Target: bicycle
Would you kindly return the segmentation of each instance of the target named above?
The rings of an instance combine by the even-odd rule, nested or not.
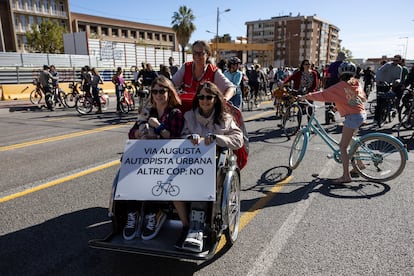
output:
[[[242,94],[243,92],[242,102],[242,106],[245,106],[246,104],[248,112],[253,110],[254,101],[253,98],[252,90],[251,92],[251,88],[246,81],[243,85]]]
[[[65,104],[68,108],[72,108],[76,107],[76,103],[78,98],[81,94],[81,83],[72,81],[69,85],[69,87],[71,90],[71,92],[67,93],[65,98],[64,99]]]
[[[83,115],[87,114],[91,112],[93,108],[93,106],[97,107],[97,104],[93,99],[91,95],[86,95],[88,94],[84,92],[84,94],[77,97],[76,104],[75,104],[77,112]],[[107,110],[109,106],[109,98],[107,94],[103,94],[101,87],[100,89],[100,93],[99,97],[101,102],[101,110]]]
[[[288,139],[292,136],[296,134],[299,130],[301,126],[303,114],[308,114],[303,110],[303,106],[298,102],[297,95],[305,94],[303,90],[295,90],[291,88],[287,87],[286,88],[288,92],[284,97],[285,106],[284,108],[284,112],[281,117],[282,123],[280,125]]]
[[[383,91],[377,91],[377,98],[382,104],[376,106],[376,108],[380,108],[380,110],[376,111],[379,115],[377,119],[377,124],[380,128],[383,124],[387,123],[391,123],[398,113],[396,93],[390,89],[393,87],[389,84],[384,82]]]
[[[404,169],[408,158],[408,154],[406,149],[402,143],[395,137],[384,133],[375,132],[364,135],[361,137],[353,137],[352,141],[349,147],[349,154],[352,167],[363,177],[369,180],[376,181],[388,181],[393,179],[400,175]],[[308,124],[302,128],[295,138],[292,144],[289,157],[289,166],[292,170],[297,168],[303,159],[307,149],[311,135],[317,135],[326,143],[333,153],[333,158],[337,163],[341,163],[341,159],[339,146],[339,142],[329,135],[319,122],[315,116],[315,111],[309,117]],[[315,110],[316,106],[305,100],[304,103]]]
[[[157,183],[152,189],[152,195],[156,196],[160,196],[162,193],[163,192],[172,196],[176,196],[180,193],[180,189],[179,186],[171,184],[171,181],[163,183],[162,181],[157,181]]]
[[[406,129],[412,129],[414,125],[414,106],[413,104],[414,92],[412,88],[404,90],[403,95],[401,99],[401,105],[399,108],[398,113],[398,117],[400,124],[400,126],[402,126]]]
[[[33,104],[40,104],[41,101],[43,97],[44,92],[38,79],[36,78],[34,79],[33,80],[33,85],[35,85],[35,89],[30,93],[30,102]]]
[[[120,108],[121,112],[126,114],[135,109],[135,101],[133,95],[134,95],[134,91],[131,89],[132,85],[128,86],[127,84],[126,87],[123,92],[123,94],[120,99]]]
[[[43,94],[45,98],[45,105],[41,105],[44,106],[46,107],[50,110],[54,110],[55,105],[57,100],[53,91],[54,91],[52,87],[51,86],[49,92],[45,92],[45,90],[38,79],[36,77],[33,81],[33,84],[37,87],[31,92],[29,97],[32,104],[40,104],[42,99],[43,99]]]

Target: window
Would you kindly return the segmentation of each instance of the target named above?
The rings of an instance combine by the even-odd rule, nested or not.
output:
[[[108,28],[106,27],[101,27],[101,32],[102,36],[108,36]]]
[[[30,11],[33,9],[33,4],[32,0],[27,0],[26,9]]]
[[[147,33],[147,39],[149,40],[153,40],[153,33]]]
[[[78,25],[78,28],[79,32],[86,32],[86,26],[84,25]]]
[[[25,7],[24,6],[23,0],[18,0],[18,4],[17,8],[21,10]]]
[[[41,4],[40,0],[35,0],[35,8],[36,12],[41,12]]]
[[[145,40],[145,32],[139,32],[139,38],[143,40],[144,38]]]
[[[155,36],[155,40],[159,41],[160,39],[160,34],[156,33]]]
[[[55,15],[56,13],[57,15],[57,9],[56,2],[53,0],[51,2],[51,13]]]
[[[26,30],[26,26],[27,28],[26,23],[26,19],[25,15],[20,15],[21,29],[24,33]]]
[[[49,1],[48,0],[44,0],[43,3],[43,10],[45,13],[49,13]]]
[[[130,37],[136,39],[137,37],[137,32],[135,31],[131,31],[130,33]]]
[[[96,26],[90,26],[90,34],[92,34],[96,35],[98,32],[98,27]]]
[[[122,38],[126,38],[127,36],[127,30],[121,30],[121,36]]]

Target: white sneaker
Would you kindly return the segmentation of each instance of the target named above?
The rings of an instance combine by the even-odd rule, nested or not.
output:
[[[199,253],[202,252],[203,246],[203,234],[205,218],[205,213],[204,211],[192,210],[191,213],[191,218],[190,229],[185,240],[183,244],[182,249],[190,251]]]

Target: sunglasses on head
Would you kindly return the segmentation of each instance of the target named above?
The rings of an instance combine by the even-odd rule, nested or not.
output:
[[[167,91],[168,93],[168,89],[164,88],[160,88],[162,89],[151,89],[151,94],[155,95],[160,94],[162,95],[166,93]]]
[[[198,94],[197,97],[199,100],[203,100],[206,99],[211,101],[211,100],[215,98],[215,96],[213,95],[206,95]]]

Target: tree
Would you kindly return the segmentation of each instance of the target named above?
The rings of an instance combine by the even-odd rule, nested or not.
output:
[[[31,52],[52,53],[62,53],[64,49],[63,44],[63,35],[65,31],[64,27],[59,25],[59,23],[48,20],[42,20],[41,25],[34,24],[31,26],[31,30],[26,32],[27,42]]]
[[[180,6],[178,12],[174,12],[174,14],[172,17],[172,29],[175,31],[179,45],[181,46],[182,52],[182,60],[185,61],[185,48],[188,43],[192,33],[197,29],[193,23],[195,17],[191,9],[190,9],[185,6]]]

